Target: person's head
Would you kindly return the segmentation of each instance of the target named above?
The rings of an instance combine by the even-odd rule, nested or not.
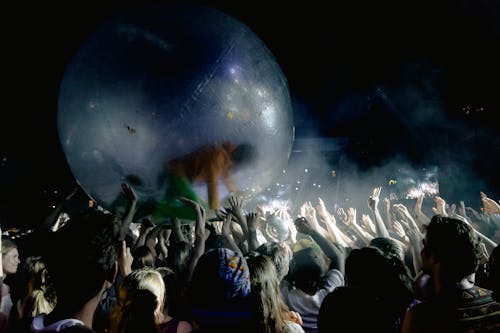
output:
[[[421,252],[423,270],[427,273],[432,274],[439,267],[439,277],[445,279],[450,282],[458,282],[476,271],[480,261],[481,252],[480,247],[480,241],[468,224],[460,219],[456,218],[434,215],[426,228],[426,235],[424,241],[424,246]]]
[[[193,274],[189,291],[193,317],[197,324],[204,330],[213,330],[218,329],[226,331],[234,331],[235,327],[240,327],[252,317],[249,304],[251,288],[250,275],[245,258],[240,254],[226,248],[217,248],[204,253],[198,261]]]
[[[402,316],[413,298],[413,282],[411,274],[408,268],[401,259],[393,255],[385,255],[380,249],[373,247],[364,247],[360,249],[353,249],[346,259],[345,268],[346,286],[354,288],[358,288],[369,294],[384,304],[386,316],[396,319],[397,317]]]
[[[390,238],[382,237],[377,237],[375,238],[374,238],[370,241],[369,246],[375,247],[381,250],[384,254],[385,255],[392,255],[397,257],[404,261],[404,250],[401,244]]]
[[[192,248],[190,244],[184,241],[177,241],[175,242],[171,242],[168,248],[168,255],[166,259],[166,265],[172,269],[179,274],[184,274],[186,271],[189,257],[191,253]]]
[[[233,164],[233,168],[237,168],[244,165],[249,164],[255,161],[257,157],[257,152],[254,146],[247,143],[243,143],[236,146],[236,148],[232,151],[231,155],[231,159]]]
[[[285,243],[269,242],[263,244],[256,249],[258,253],[269,256],[273,261],[277,270],[278,278],[280,281],[288,274],[289,270],[290,263],[292,256],[291,250]]]
[[[251,288],[257,308],[258,318],[261,325],[262,332],[270,333],[283,331],[286,324],[285,314],[288,310],[281,297],[279,289],[279,281],[276,269],[272,260],[269,256],[260,254],[256,252],[248,253],[246,258],[250,272],[251,280]]]
[[[5,275],[10,275],[16,273],[20,262],[18,248],[17,244],[13,241],[7,238],[2,238],[2,261],[3,271]]]
[[[16,287],[12,289],[13,302],[15,300],[21,304],[21,309],[19,313],[20,318],[26,317],[31,318],[43,313],[47,314],[51,312],[56,303],[56,296],[50,275],[47,270],[44,259],[39,256],[29,256],[21,264],[16,276]]]
[[[289,277],[290,277],[292,284],[303,291],[308,294],[313,295],[322,287],[323,278],[327,271],[327,264],[321,250],[315,246],[311,246],[302,249],[298,251],[294,252],[291,264]]]
[[[132,271],[140,268],[149,267],[155,267],[155,258],[153,253],[149,247],[145,245],[143,245],[135,248],[132,252],[133,259],[131,267]]]
[[[117,271],[117,260],[120,249],[119,235],[120,225],[114,215],[95,210],[91,210],[73,215],[68,224],[54,233],[48,243],[46,263],[54,283],[58,300],[56,307],[63,306],[66,312],[77,311],[92,298],[99,295],[107,286],[113,284]]]
[[[157,326],[163,321],[163,311],[165,292],[165,287],[162,275],[156,269],[149,267],[145,267],[134,271],[127,275],[120,285],[118,293],[118,299],[111,312],[111,323],[110,332],[114,333],[123,332],[155,332]]]

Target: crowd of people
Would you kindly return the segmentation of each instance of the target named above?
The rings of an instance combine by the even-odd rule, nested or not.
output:
[[[500,203],[481,192],[482,209],[467,208],[465,203],[449,204],[441,197],[417,197],[413,207],[381,197],[383,187],[376,187],[366,197],[369,214],[358,214],[367,207],[329,207],[327,198],[303,203],[295,217],[285,209],[267,211],[261,206],[249,211],[241,198],[235,195],[226,200],[212,218],[199,202],[186,198],[179,199],[192,209],[194,220],[190,223],[175,217],[157,222],[153,216],[134,218],[138,198],[132,185],[122,184],[122,194],[128,204],[124,213],[110,212],[95,206],[79,212],[64,212],[65,204],[73,199],[71,194],[31,233],[15,240],[2,236],[0,332],[100,332],[121,333],[256,332],[271,333],[382,332],[395,333],[426,332],[500,332],[500,272],[498,243],[500,239]]]

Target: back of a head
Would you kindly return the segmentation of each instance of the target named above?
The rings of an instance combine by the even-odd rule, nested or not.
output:
[[[24,300],[21,313],[25,317],[33,317],[43,313],[50,313],[56,304],[56,296],[52,280],[50,275],[46,268],[46,264],[42,257],[36,256],[32,256],[27,258],[23,261],[16,277],[16,284],[18,287],[13,289],[18,293],[15,298],[18,299]]]
[[[276,267],[278,278],[280,281],[287,275],[289,271],[290,261],[291,260],[289,250],[284,246],[279,243],[275,242],[267,242],[258,247],[256,250],[258,253],[269,256],[273,261]]]
[[[168,249],[168,255],[166,259],[166,265],[172,269],[179,274],[184,274],[186,271],[189,257],[191,254],[192,246],[188,242],[182,241],[177,241],[171,243]]]
[[[58,299],[58,304],[62,303],[68,311],[76,310],[97,294],[102,287],[105,280],[113,282],[117,259],[120,247],[119,238],[119,224],[113,215],[94,210],[72,215],[70,222],[52,235],[47,253],[47,268],[53,279]]]
[[[397,242],[390,238],[382,237],[378,237],[374,238],[370,241],[369,246],[375,247],[381,250],[384,254],[385,255],[392,255],[404,260],[404,250],[401,245],[397,243]]]
[[[327,271],[327,265],[321,252],[314,247],[307,247],[294,253],[289,276],[293,285],[310,295],[314,295],[321,286],[323,278]]]
[[[470,226],[465,222],[456,218],[435,215],[427,226],[426,230],[425,245],[424,249],[427,255],[431,254],[434,255],[441,265],[441,272],[446,275],[446,278],[458,281],[475,272],[479,264],[481,251],[480,248],[480,242]]]
[[[151,250],[148,246],[144,245],[135,248],[132,252],[133,259],[131,267],[133,271],[134,270],[141,268],[148,267],[154,267],[155,265],[155,259],[153,254]]]
[[[202,327],[202,331],[226,328],[233,331],[237,327],[242,327],[250,319],[251,315],[249,303],[251,287],[249,270],[245,258],[238,253],[226,248],[218,248],[204,253],[199,259],[194,271],[189,290],[193,316],[195,321]]]
[[[156,326],[163,320],[163,309],[165,293],[165,287],[162,275],[152,267],[145,267],[133,271],[124,278],[119,288],[118,299],[111,313],[111,323],[110,332],[156,332]]]
[[[246,257],[250,272],[251,278],[252,294],[254,297],[258,319],[261,324],[261,328],[262,332],[281,332],[286,325],[286,318],[285,314],[288,310],[281,297],[279,291],[279,280],[275,266],[272,260],[269,256],[260,254],[256,252],[251,252]]]
[[[371,293],[388,301],[395,308],[405,307],[412,300],[413,296],[412,277],[410,271],[399,257],[391,255],[385,255],[382,251],[375,247],[368,246],[360,249],[353,249],[346,259],[345,269],[346,273],[346,282],[349,287],[363,288]]]

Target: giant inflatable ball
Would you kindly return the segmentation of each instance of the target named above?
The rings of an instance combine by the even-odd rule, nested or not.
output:
[[[66,67],[60,87],[58,106],[58,130],[60,141],[68,163],[75,178],[88,195],[104,208],[113,211],[123,209],[124,203],[120,184],[128,182],[135,190],[139,199],[139,209],[161,201],[165,194],[165,185],[161,180],[167,165],[204,147],[226,143],[251,146],[254,153],[252,161],[231,171],[233,180],[241,194],[248,198],[261,192],[286,167],[293,142],[293,117],[287,81],[274,56],[259,37],[240,21],[212,8],[189,4],[157,4],[120,11],[98,28],[78,50]],[[208,200],[206,180],[192,179],[192,190],[203,200]],[[220,178],[216,185],[221,200],[231,192]]]

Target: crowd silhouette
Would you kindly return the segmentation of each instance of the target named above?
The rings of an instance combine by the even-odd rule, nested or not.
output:
[[[448,204],[444,198],[419,196],[412,206],[383,197],[384,187],[375,187],[366,197],[366,207],[330,207],[328,198],[317,198],[316,202],[307,201],[294,209],[296,216],[283,209],[267,211],[262,205],[250,211],[242,198],[232,194],[217,212],[216,218],[209,218],[205,208],[197,199],[181,197],[181,202],[192,210],[193,223],[182,223],[175,215],[167,223],[152,216],[133,218],[139,198],[132,186],[124,183],[121,194],[128,204],[124,213],[110,212],[97,205],[81,211],[65,212],[65,205],[73,199],[74,192],[67,196],[41,224],[25,236],[13,239],[4,234],[2,238],[0,332],[110,332],[114,333],[151,332],[261,332],[265,333],[292,332],[320,333],[329,332],[500,332],[499,239],[500,203],[480,191],[481,208],[474,209],[463,202]],[[280,223],[274,234],[269,232],[269,224],[275,226]]]

